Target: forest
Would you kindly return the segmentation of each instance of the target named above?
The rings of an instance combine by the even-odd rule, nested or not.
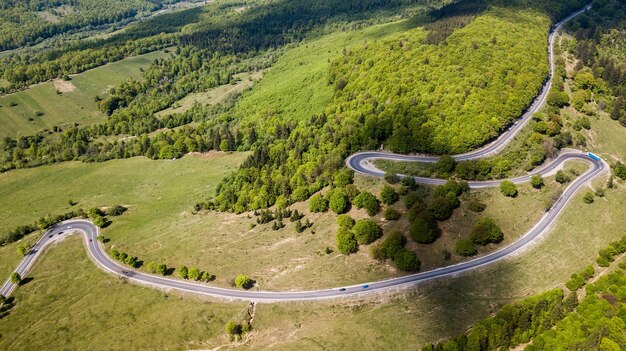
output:
[[[120,21],[135,16],[139,13],[153,12],[162,8],[164,4],[178,2],[182,0],[160,0],[156,1],[142,0],[40,0],[33,1],[15,0],[8,0],[0,3],[0,50],[6,50],[35,44],[59,34],[67,33],[73,30],[79,29],[83,30]]]

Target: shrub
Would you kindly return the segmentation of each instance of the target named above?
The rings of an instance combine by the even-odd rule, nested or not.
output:
[[[342,188],[336,188],[332,193],[330,197],[329,204],[330,209],[334,212],[338,214],[342,214],[346,212],[349,208],[349,204],[348,197],[346,191]]]
[[[411,223],[409,231],[411,237],[415,242],[423,244],[428,244],[433,242],[440,236],[441,232],[433,218],[428,216],[427,213],[424,215],[420,215]]]
[[[539,175],[533,175],[531,178],[531,184],[534,188],[538,189],[542,187],[543,187],[544,183],[542,177]]]
[[[328,209],[328,201],[319,194],[317,194],[312,197],[311,198],[309,204],[309,210],[314,213],[322,212],[326,212]]]
[[[394,261],[397,268],[403,271],[412,272],[420,271],[421,263],[414,252],[405,249],[401,249],[396,255]]]
[[[354,253],[358,251],[358,243],[356,239],[354,234],[350,230],[345,227],[340,227],[336,235],[336,240],[337,248],[341,253],[345,254],[349,254]]]
[[[201,273],[199,269],[196,267],[191,267],[188,272],[188,279],[196,281],[201,278]]]
[[[558,170],[555,176],[555,181],[561,184],[563,184],[570,181],[570,179],[562,170]]]
[[[358,208],[365,208],[369,216],[373,216],[377,214],[379,210],[379,206],[378,199],[371,193],[367,191],[363,191],[353,199],[352,203]]]
[[[438,160],[435,166],[435,168],[440,177],[445,178],[449,176],[453,172],[456,165],[456,162],[452,156],[448,155],[442,155]]]
[[[474,245],[470,240],[466,239],[460,239],[455,242],[455,250],[458,254],[462,256],[467,257],[475,255],[477,251]]]
[[[371,220],[365,219],[357,221],[353,228],[355,238],[359,244],[364,245],[371,243],[378,239],[381,235],[381,230],[377,223]]]
[[[347,168],[342,168],[334,173],[333,178],[333,183],[335,187],[341,188],[345,187],[353,182],[353,171]]]
[[[387,207],[384,212],[384,218],[387,220],[396,220],[400,218],[401,217],[401,213],[399,211],[392,207]]]
[[[13,284],[20,284],[22,280],[22,279],[19,273],[15,272],[13,272],[10,277],[10,282]]]
[[[407,210],[412,208],[415,204],[421,203],[425,208],[425,205],[421,197],[418,193],[414,192],[412,192],[405,197],[404,201],[405,207]]]
[[[437,196],[432,199],[428,205],[428,210],[436,219],[441,220],[445,220],[451,217],[453,211],[453,207],[449,200],[441,196]]]
[[[385,181],[386,181],[390,184],[396,184],[401,181],[400,180],[400,179],[396,173],[392,172],[386,172],[384,176]]]
[[[592,192],[588,191],[588,193],[587,191],[583,197],[583,201],[587,204],[590,204],[594,202],[594,196]]]
[[[165,275],[167,272],[167,266],[164,264],[160,264],[156,267],[156,271],[154,271],[158,274]]]
[[[395,260],[396,255],[403,249],[406,244],[407,240],[401,232],[397,231],[391,231],[380,247],[383,258],[387,258],[390,259]]]
[[[468,207],[471,211],[476,212],[483,212],[486,208],[486,204],[480,202],[479,200],[475,199],[471,199],[468,204]]]
[[[576,274],[572,274],[571,279],[567,281],[565,285],[571,291],[575,291],[581,288],[585,285],[585,280],[583,276],[575,273]]]
[[[252,287],[253,283],[252,279],[247,276],[248,275],[243,274],[239,274],[234,280],[235,286],[240,287],[238,288],[248,289]]]
[[[380,195],[383,203],[390,205],[398,201],[399,197],[398,193],[396,192],[394,188],[388,185],[385,185],[381,191]]]
[[[500,189],[503,195],[510,197],[516,197],[518,193],[518,191],[515,185],[511,182],[507,180],[505,180],[500,183]]]
[[[401,178],[401,183],[409,189],[414,190],[416,190],[418,187],[417,183],[414,178],[415,177],[408,176]]]
[[[471,241],[475,244],[485,245],[489,243],[500,243],[503,239],[503,234],[501,230],[494,220],[485,216],[478,221],[470,234]]]
[[[187,279],[188,277],[188,267],[184,265],[183,265],[178,268],[177,272],[180,278]]]
[[[338,216],[336,222],[340,227],[344,227],[351,230],[355,223],[355,220],[347,214],[343,214]]]

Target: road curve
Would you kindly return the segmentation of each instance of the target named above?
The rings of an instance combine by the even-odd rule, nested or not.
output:
[[[228,289],[144,273],[122,265],[108,256],[103,245],[96,238],[99,229],[87,220],[70,220],[53,226],[40,238],[15,271],[24,277],[47,246],[74,232],[83,233],[89,257],[103,270],[143,285],[221,298],[265,302],[317,300],[335,298],[380,291],[461,273],[494,263],[523,250],[547,232],[566,205],[580,188],[607,169],[606,163],[592,159],[580,152],[568,152],[561,155],[548,165],[527,175],[510,180],[516,183],[526,182],[532,174],[547,174],[568,160],[577,159],[586,161],[592,166],[569,185],[550,210],[527,232],[515,242],[492,253],[461,263],[428,271],[380,281],[337,288],[307,291],[285,292]],[[551,85],[551,74],[541,93],[518,123],[502,135],[499,139],[484,147],[470,153],[454,156],[458,160],[464,160],[484,157],[500,151],[528,121],[532,115],[543,103]],[[425,162],[436,162],[437,157],[429,156],[410,156],[376,152],[361,152],[351,156],[346,160],[347,166],[359,173],[374,176],[383,176],[383,172],[372,166],[371,161],[375,159],[382,159]],[[589,8],[588,5],[556,24],[551,31],[549,45],[551,72],[554,71],[552,52],[555,32],[566,22]],[[484,182],[470,182],[470,188],[480,188],[498,186],[500,181],[488,181]],[[7,280],[0,290],[0,295],[9,296],[17,286]],[[419,183],[436,185],[445,182],[444,180],[416,177]]]

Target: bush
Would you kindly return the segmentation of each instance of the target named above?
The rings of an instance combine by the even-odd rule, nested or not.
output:
[[[400,180],[400,179],[396,173],[392,172],[386,172],[384,176],[385,181],[386,181],[390,184],[396,184],[401,181]]]
[[[500,183],[500,189],[503,195],[510,197],[516,197],[518,193],[518,191],[515,185],[511,182],[507,180],[505,180]]]
[[[187,279],[188,277],[188,267],[184,265],[183,265],[179,267],[177,271],[179,277],[184,278],[182,279]]]
[[[349,254],[354,253],[358,251],[358,243],[356,239],[354,234],[350,230],[345,227],[340,227],[336,235],[336,240],[337,248],[341,253],[345,254]]]
[[[455,250],[458,254],[462,256],[467,257],[475,255],[477,251],[474,245],[470,240],[466,239],[460,239],[455,242]]]
[[[336,188],[332,193],[330,197],[329,204],[330,209],[334,212],[338,214],[342,214],[346,212],[349,208],[349,203],[347,194],[344,188]]]
[[[344,227],[348,229],[352,229],[355,223],[355,220],[347,214],[343,214],[338,216],[336,222],[339,226],[340,227]]]
[[[117,216],[121,215],[127,211],[127,208],[123,206],[119,205],[117,205],[115,206],[110,208],[106,210],[106,215],[113,216]]]
[[[188,272],[188,279],[196,281],[200,279],[201,275],[201,274],[200,270],[196,267],[191,267]]]
[[[20,284],[22,280],[22,279],[19,273],[15,272],[13,272],[10,277],[10,282],[13,284]]]
[[[416,242],[422,244],[428,244],[432,243],[439,237],[441,233],[434,219],[430,218],[426,216],[418,216],[411,224],[409,230],[412,239]]]
[[[394,188],[388,185],[385,185],[381,191],[380,195],[383,203],[390,205],[398,201],[399,197],[398,193],[396,192]]]
[[[412,208],[414,205],[419,204],[425,205],[421,197],[418,193],[414,192],[412,192],[405,197],[404,201],[405,207],[407,210]]]
[[[555,181],[561,184],[563,184],[570,181],[570,179],[562,170],[558,170],[555,176]]]
[[[309,210],[314,213],[322,212],[326,212],[328,209],[328,200],[327,200],[319,194],[315,194],[317,195],[312,196],[309,203]]]
[[[251,288],[254,282],[253,282],[251,278],[244,274],[240,274],[235,278],[234,282],[236,286],[240,288],[247,289]]]
[[[373,242],[378,239],[381,235],[381,230],[377,223],[371,220],[365,219],[357,221],[353,228],[355,238],[360,245],[365,245]]]
[[[531,178],[531,184],[534,188],[539,189],[542,187],[543,187],[544,183],[542,177],[539,175],[533,175]]]
[[[445,220],[451,217],[453,210],[453,206],[447,198],[441,196],[437,196],[432,199],[428,205],[428,211],[438,220]]]
[[[384,212],[384,218],[387,220],[396,220],[400,218],[401,217],[401,213],[399,211],[392,207],[387,207]]]
[[[159,264],[156,268],[156,269],[155,273],[163,275],[166,275],[167,271],[167,266],[164,264]]]
[[[500,243],[503,239],[503,234],[501,230],[494,220],[490,218],[486,217],[480,219],[476,224],[474,228],[470,234],[470,239],[474,244],[485,245],[489,243]]]
[[[486,204],[480,202],[479,200],[475,199],[471,199],[468,204],[468,207],[471,211],[479,213],[479,212],[483,212],[486,208]]]
[[[333,183],[335,187],[341,188],[345,187],[353,182],[353,175],[354,175],[353,171],[347,168],[342,168],[334,173],[333,179]]]
[[[401,249],[396,255],[394,261],[397,268],[403,271],[412,272],[420,271],[421,263],[414,252],[405,249]]]
[[[418,187],[418,185],[414,178],[415,177],[408,176],[401,178],[401,183],[409,189],[412,190],[416,190]]]
[[[577,290],[581,288],[585,285],[585,280],[583,276],[579,274],[572,274],[571,279],[566,282],[566,287],[572,292]]]
[[[353,199],[352,203],[358,208],[365,208],[369,216],[373,216],[377,214],[379,210],[379,206],[378,199],[371,193],[367,191],[363,191]]]
[[[407,242],[406,238],[404,236],[401,232],[397,231],[391,231],[387,237],[380,246],[380,250],[383,257],[384,258],[395,260],[397,254],[403,249]]]
[[[456,162],[452,156],[448,155],[442,155],[438,160],[435,166],[435,169],[440,177],[445,178],[446,178],[451,174],[452,174],[456,165]]]
[[[592,192],[588,191],[588,193],[587,191],[583,197],[583,201],[587,204],[590,204],[594,202],[594,194]]]

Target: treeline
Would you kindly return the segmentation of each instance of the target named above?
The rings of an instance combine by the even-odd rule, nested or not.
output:
[[[576,71],[584,71],[584,67],[589,67],[599,84],[605,84],[610,87],[612,98],[611,105],[605,106],[610,114],[611,119],[619,121],[622,126],[626,127],[626,67],[623,63],[624,53],[618,49],[626,44],[624,37],[626,31],[623,27],[626,23],[626,3],[618,0],[599,0],[593,2],[593,7],[569,26],[576,40],[576,45],[571,51],[579,60]],[[591,86],[586,88],[590,90],[597,87]]]
[[[490,350],[509,349],[518,345],[529,342],[532,338],[550,329],[559,321],[575,309],[578,304],[576,294],[572,293],[565,297],[563,290],[553,290],[525,299],[520,302],[504,306],[494,316],[475,323],[471,328],[468,333],[448,340],[422,347],[421,351],[433,351],[456,350],[460,351],[469,350],[486,351]]]

